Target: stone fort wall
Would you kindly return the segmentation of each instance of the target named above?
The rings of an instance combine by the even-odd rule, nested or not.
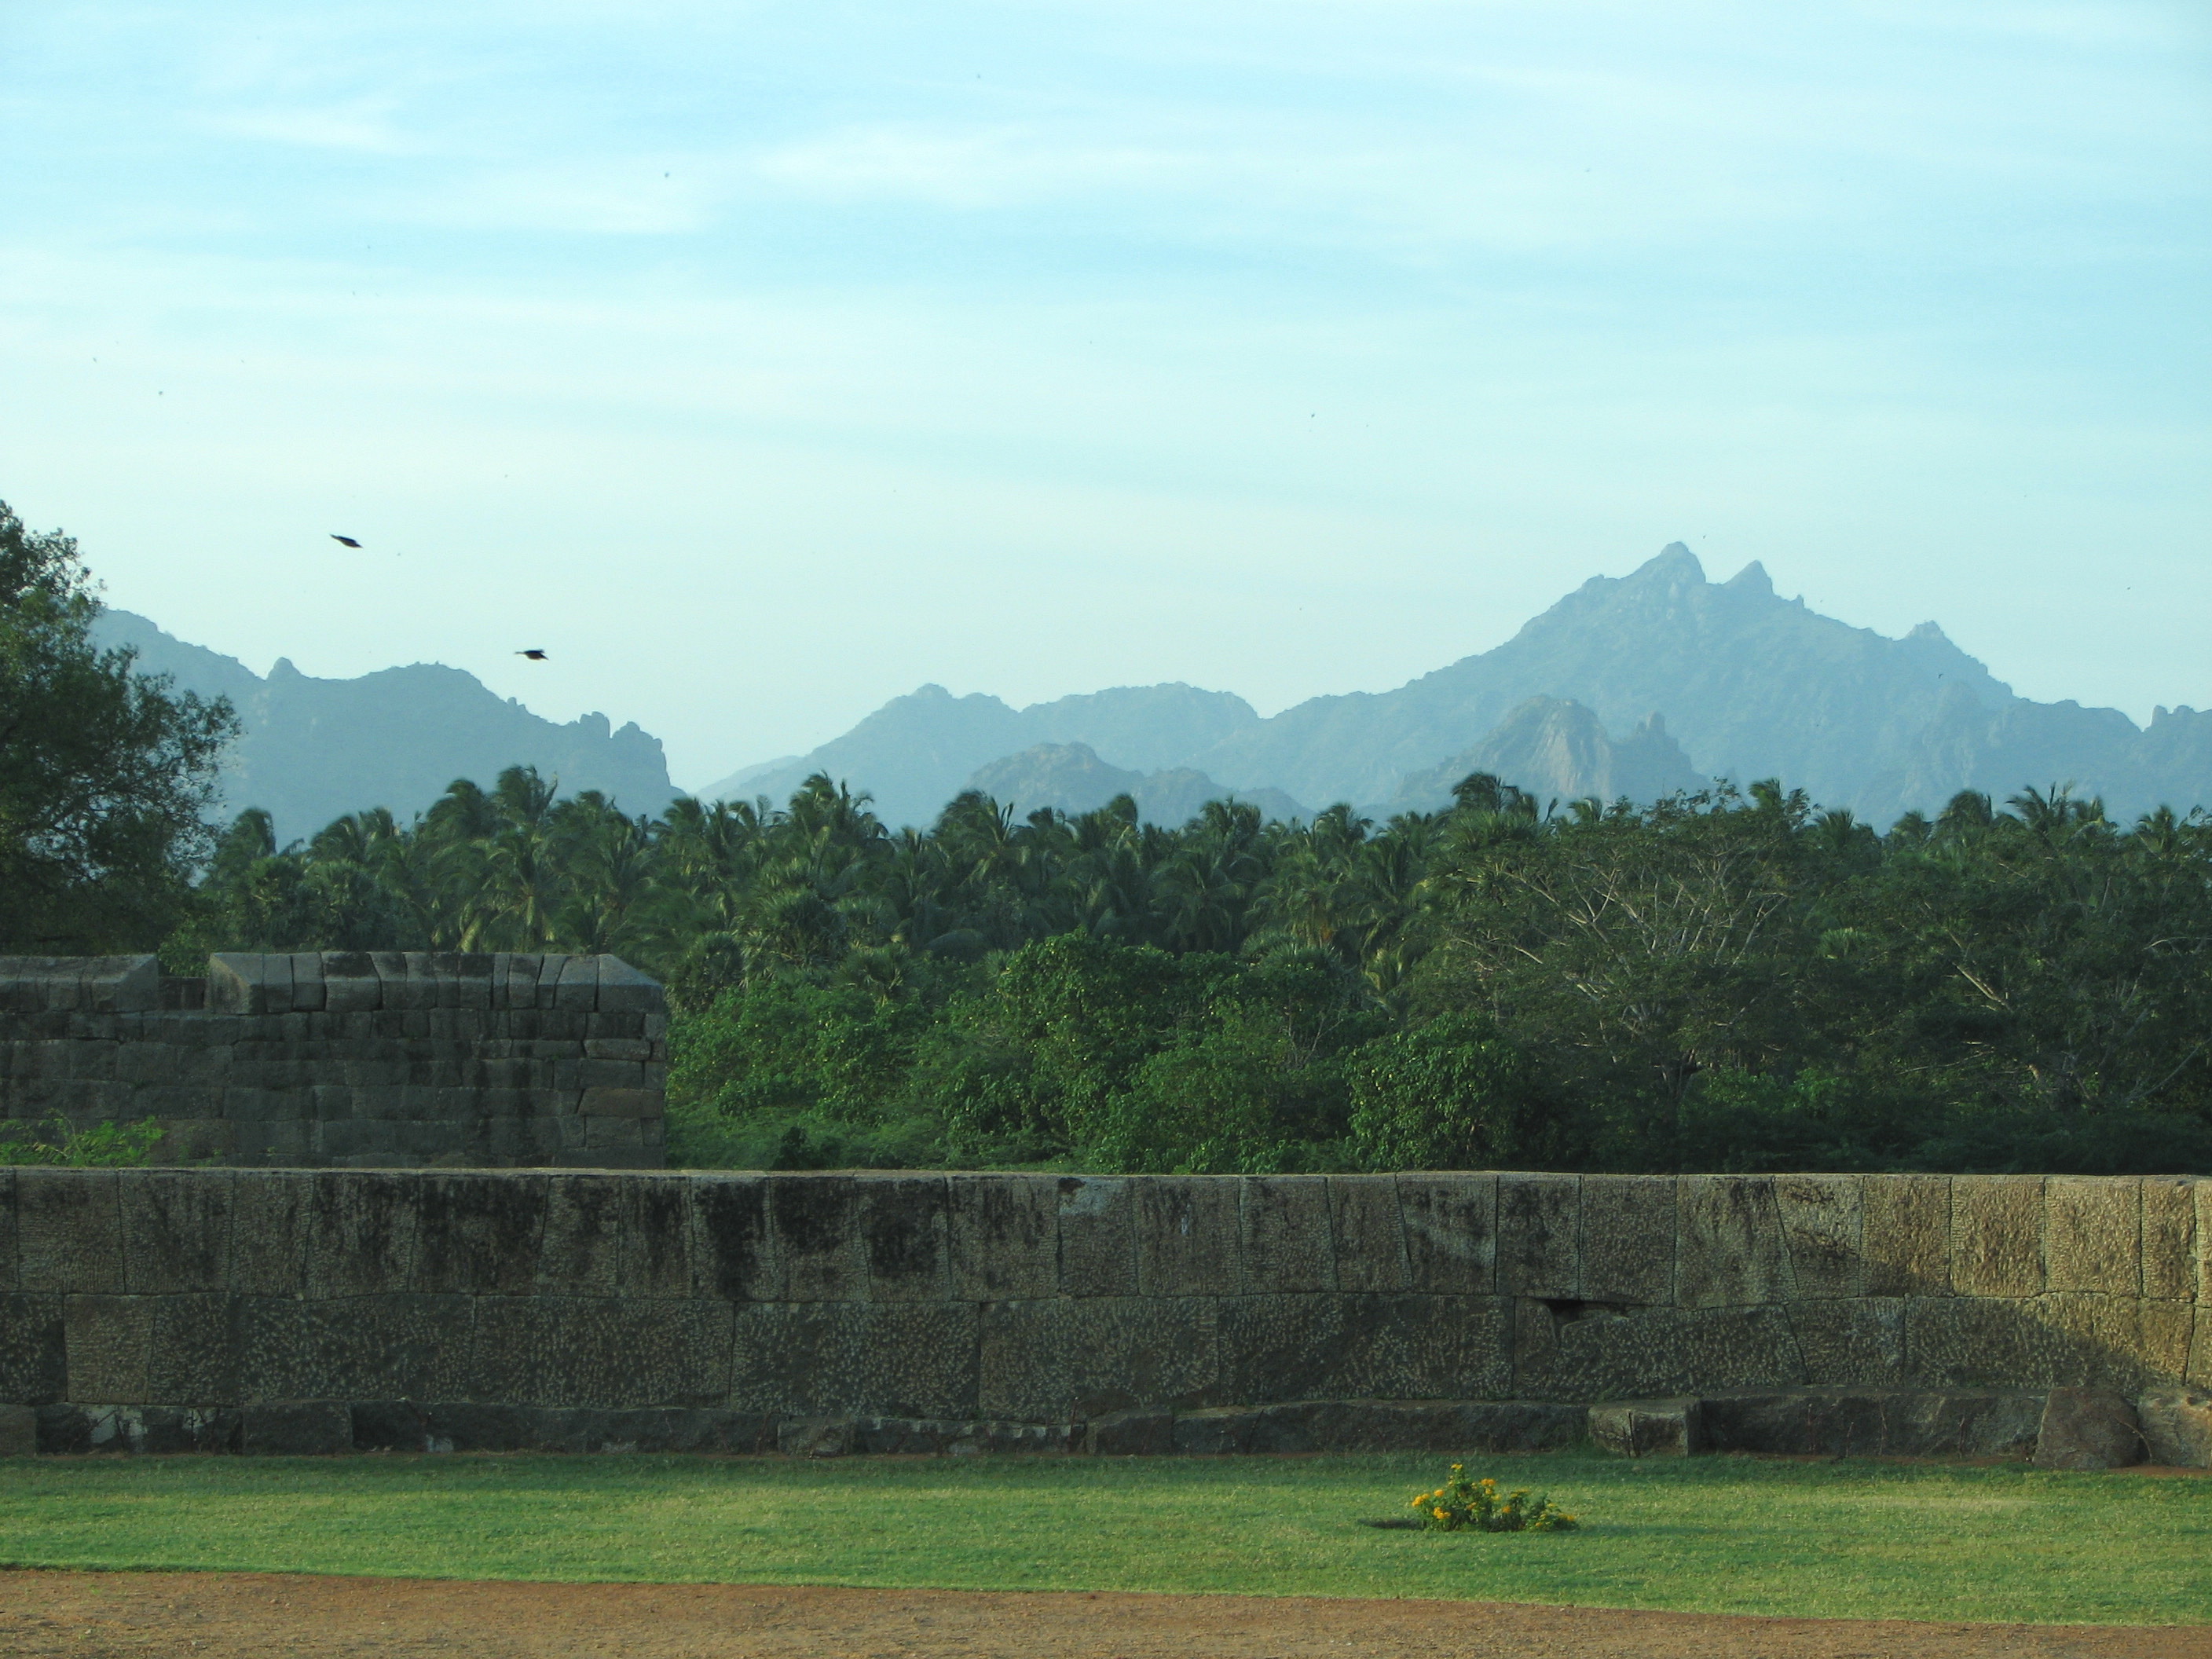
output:
[[[0,1446],[60,1451],[111,1446],[272,1450],[545,1449],[1208,1450],[1379,1447],[1468,1451],[1559,1445],[1594,1430],[1631,1440],[1691,1398],[1707,1447],[1801,1451],[2024,1454],[2051,1389],[2106,1387],[2137,1403],[2160,1462],[2212,1460],[2212,1180],[1916,1176],[1615,1176],[1502,1173],[1272,1178],[481,1170],[26,1169],[0,1172]]]
[[[661,1166],[666,1012],[660,987],[615,957],[416,952],[213,956],[204,979],[164,976],[155,957],[0,958],[0,1120],[19,1131],[59,1118],[79,1130],[95,1121],[160,1119],[168,1133],[155,1154],[161,1163],[336,1166]]]

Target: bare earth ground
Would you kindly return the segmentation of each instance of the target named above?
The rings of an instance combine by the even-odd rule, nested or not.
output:
[[[1081,1593],[979,1593],[795,1587],[537,1583],[240,1574],[0,1571],[0,1654],[33,1659],[161,1655],[222,1659],[486,1655],[487,1659],[783,1659],[787,1656],[1093,1659],[1182,1659],[1189,1655],[1237,1659],[1461,1655],[1485,1650],[1591,1659],[2212,1659],[2212,1628],[2011,1626],[1750,1618],[1468,1602]]]

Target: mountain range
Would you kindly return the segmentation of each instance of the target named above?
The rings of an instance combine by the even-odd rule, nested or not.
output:
[[[111,609],[97,617],[93,635],[101,648],[129,647],[140,673],[167,675],[178,689],[228,698],[240,718],[241,734],[227,752],[221,783],[222,807],[232,814],[254,805],[270,811],[279,843],[312,835],[338,817],[374,806],[388,806],[403,822],[429,805],[456,778],[469,778],[486,787],[508,765],[532,764],[568,793],[597,788],[632,812],[659,811],[674,797],[659,740],[630,723],[617,730],[602,713],[557,725],[497,696],[465,672],[429,663],[390,668],[348,680],[310,678],[281,658],[264,678],[234,659],[177,640],[143,617]]]
[[[1021,708],[929,684],[889,702],[814,751],[752,765],[698,793],[702,799],[784,798],[817,770],[872,794],[886,823],[926,824],[962,789],[978,787],[1017,810],[1088,810],[1126,792],[1152,822],[1182,822],[1205,801],[1230,793],[1280,818],[1343,800],[1374,815],[1440,806],[1468,772],[1490,771],[1546,799],[1649,799],[1717,781],[1772,778],[1883,825],[1907,810],[1934,811],[1962,788],[2004,797],[2060,783],[2102,797],[2115,817],[2212,803],[2212,713],[2160,708],[2146,730],[2118,710],[2024,700],[1929,623],[1893,639],[1782,599],[1758,562],[1716,584],[1679,542],[1625,577],[1589,580],[1499,645],[1388,691],[1316,697],[1266,718],[1237,696],[1177,683],[1105,690]],[[228,804],[269,807],[283,836],[309,833],[336,815],[380,803],[407,817],[460,775],[484,781],[519,761],[559,776],[564,790],[600,788],[632,811],[657,811],[672,795],[659,742],[632,724],[614,731],[603,714],[556,726],[455,670],[422,664],[343,681],[312,680],[281,660],[264,680],[231,659],[173,640],[143,618],[111,611],[99,623],[103,643],[131,645],[146,671],[170,673],[182,688],[229,696],[246,724],[224,780]]]

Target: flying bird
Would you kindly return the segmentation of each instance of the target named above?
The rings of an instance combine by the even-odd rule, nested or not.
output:
[[[331,538],[349,549],[360,549],[363,544],[355,538],[349,536],[331,532]]]
[[[520,655],[532,661],[544,661],[548,659],[548,653],[543,649],[532,648],[520,651],[515,653]]]

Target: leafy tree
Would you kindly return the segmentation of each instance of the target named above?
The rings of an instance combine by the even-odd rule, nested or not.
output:
[[[151,946],[186,908],[188,878],[211,842],[204,816],[213,798],[221,748],[236,728],[228,704],[173,693],[165,679],[133,674],[131,652],[97,650],[88,632],[100,606],[70,538],[27,532],[14,513],[0,503],[0,950],[56,955]]]

